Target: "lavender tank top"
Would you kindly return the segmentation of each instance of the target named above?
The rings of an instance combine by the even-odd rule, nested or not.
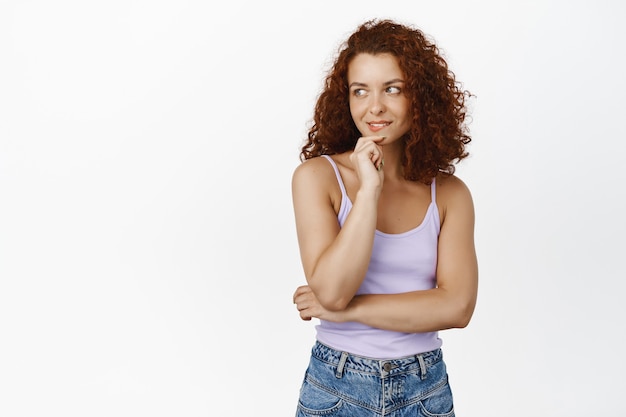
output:
[[[436,203],[436,186],[434,180],[431,185],[431,202],[422,223],[413,229],[399,234],[390,234],[375,230],[372,254],[367,273],[356,294],[389,294],[431,289],[436,286],[437,246],[440,227],[439,212]],[[357,322],[337,323],[320,320],[320,324],[316,326],[316,336],[318,341],[335,349],[362,356],[378,359],[398,358],[418,354],[439,348],[443,344],[437,332],[415,333],[405,333],[374,328]],[[352,206],[336,163],[328,155],[323,155],[333,166],[342,194],[342,199],[338,216],[339,225],[343,226]]]

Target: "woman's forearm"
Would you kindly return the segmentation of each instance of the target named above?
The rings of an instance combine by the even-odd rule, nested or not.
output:
[[[374,192],[359,190],[349,215],[333,243],[321,254],[307,280],[310,286],[317,296],[321,304],[327,309],[336,311],[344,309],[355,295],[365,276],[371,256],[376,225],[377,209],[377,197]]]
[[[475,301],[470,295],[456,294],[441,288],[397,294],[382,294],[360,295],[353,298],[344,311],[342,315],[337,317],[342,321],[356,321],[377,328],[388,330],[411,333],[437,331],[452,328],[461,328],[467,325],[473,313]]]

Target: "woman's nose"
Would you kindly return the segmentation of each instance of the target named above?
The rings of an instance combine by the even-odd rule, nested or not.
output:
[[[373,95],[371,99],[370,106],[370,110],[369,110],[371,114],[378,115],[384,112],[385,108],[384,103],[383,103],[378,95]]]

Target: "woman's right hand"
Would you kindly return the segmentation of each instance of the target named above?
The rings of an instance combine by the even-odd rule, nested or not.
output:
[[[359,180],[361,188],[366,187],[371,187],[375,189],[378,196],[383,185],[384,173],[383,166],[384,162],[383,147],[377,143],[385,138],[382,136],[368,136],[359,138],[353,152],[350,156],[350,160]]]

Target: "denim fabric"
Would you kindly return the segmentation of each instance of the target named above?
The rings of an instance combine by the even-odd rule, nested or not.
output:
[[[322,416],[333,417],[370,417],[374,416],[413,417],[454,417],[453,400],[441,349],[403,358],[387,360],[370,359],[338,351],[317,342],[313,347],[311,357],[300,392],[296,417]]]

